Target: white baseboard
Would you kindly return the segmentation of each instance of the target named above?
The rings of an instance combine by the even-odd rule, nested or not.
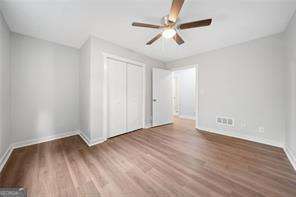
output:
[[[4,154],[0,159],[0,172],[1,172],[9,158],[13,150],[12,146],[9,146],[7,150]]]
[[[78,131],[79,135],[85,143],[89,146],[91,146],[90,139],[86,136],[84,132],[80,131]]]
[[[289,160],[295,171],[296,171],[296,153],[294,153],[292,149],[287,146],[285,146],[284,150]]]
[[[246,140],[255,142],[260,143],[277,147],[284,148],[284,145],[281,143],[274,141],[266,139],[263,139],[255,136],[243,135],[240,133],[234,134],[234,133],[222,130],[212,129],[210,128],[200,127],[196,129],[200,130],[205,131],[218,134],[224,135],[232,137],[234,137]]]
[[[146,123],[144,128],[147,129],[151,128],[152,127],[152,123]]]
[[[152,124],[150,128],[155,127],[163,126],[173,124],[173,121],[169,121],[169,122],[160,123],[155,125]]]
[[[83,132],[79,131],[69,131],[71,132],[60,133],[62,134],[57,134],[49,136],[36,139],[34,139],[12,143],[4,154],[0,159],[0,173],[2,170],[9,158],[14,149],[15,149],[32,145],[50,141],[59,139],[76,135],[79,135],[84,141],[88,146],[92,146],[103,142],[107,140],[105,139],[98,139],[91,141],[85,136]]]
[[[41,143],[46,142],[63,138],[73,136],[78,134],[78,132],[76,131],[69,131],[71,132],[60,133],[62,134],[57,134],[45,137],[44,137],[37,139],[28,140],[14,143],[12,145],[13,149],[19,148],[36,144],[40,144]]]
[[[84,132],[80,131],[78,131],[79,136],[80,136],[89,147],[96,145],[103,142],[107,140],[107,139],[104,138],[100,139],[91,140],[86,136]]]
[[[28,146],[45,142],[59,139],[75,135],[79,134],[76,132],[78,131],[70,131],[72,132],[68,132],[60,134],[53,135],[37,139],[34,139],[23,141],[12,143],[4,154],[2,158],[0,160],[0,173],[2,170],[9,158],[14,149],[15,149]]]
[[[180,115],[177,117],[184,119],[188,119],[195,120],[195,116],[188,116],[184,115]]]
[[[93,146],[104,142],[108,139],[104,138],[102,138],[93,140],[92,141],[90,145],[91,146]]]

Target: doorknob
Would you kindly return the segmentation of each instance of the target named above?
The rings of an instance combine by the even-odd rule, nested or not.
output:
[[[157,100],[158,99],[153,99],[153,102],[156,102]]]

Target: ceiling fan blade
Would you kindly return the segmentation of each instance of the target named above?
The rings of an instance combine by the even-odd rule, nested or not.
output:
[[[184,43],[184,41],[177,32],[173,38],[176,42],[179,46],[180,45]]]
[[[150,45],[157,40],[162,36],[162,33],[157,34],[153,39],[151,39],[148,43],[147,41],[146,45]]]
[[[182,24],[179,25],[179,29],[186,29],[200,27],[207,26],[211,25],[212,21],[212,19],[205,19],[207,20],[202,20],[191,22],[186,23]]]
[[[143,27],[150,28],[154,28],[158,29],[162,27],[158,25],[156,25],[143,23],[135,22],[134,23],[133,21],[132,26]]]
[[[177,19],[181,9],[185,0],[173,0],[169,16],[169,21],[173,22],[174,23],[175,23]]]

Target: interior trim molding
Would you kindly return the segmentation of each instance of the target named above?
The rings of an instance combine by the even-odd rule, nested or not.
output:
[[[57,134],[49,136],[36,139],[27,140],[18,142],[12,143],[4,154],[0,161],[0,173],[4,167],[5,166],[13,151],[15,149],[32,145],[50,141],[59,139],[76,135],[78,134],[77,131],[69,131],[71,132],[60,133],[62,134]]]
[[[105,138],[100,138],[98,139],[92,140],[91,144],[89,145],[92,146],[105,142],[107,139]]]
[[[146,123],[144,129],[148,129],[152,127],[152,123]]]
[[[80,131],[78,131],[79,136],[81,137],[86,144],[90,147],[98,144],[103,142],[107,140],[106,138],[101,138],[93,140],[91,140],[87,137],[89,136],[86,136],[84,132]]]
[[[86,144],[90,147],[103,142],[107,140],[105,139],[98,139],[91,141],[90,141],[84,133],[78,130],[74,131],[72,131],[59,134],[57,134],[49,136],[36,139],[27,140],[18,142],[12,143],[2,157],[1,156],[0,163],[0,172],[1,172],[11,155],[14,149],[15,149],[41,143],[51,141],[68,137],[76,135],[80,136]]]
[[[78,129],[78,133],[79,135],[86,144],[90,147],[90,143],[91,144],[89,139],[85,134],[85,133],[79,130]]]
[[[13,150],[13,147],[10,145],[2,157],[1,156],[0,163],[0,172],[1,172],[7,162],[10,157],[11,154]]]
[[[273,146],[281,148],[284,148],[284,145],[282,143],[271,140],[269,140],[253,136],[247,135],[238,134],[238,133],[235,134],[231,132],[225,131],[214,129],[203,127],[199,127],[198,130],[204,131],[212,133],[214,133],[231,137],[239,138],[242,139],[259,143]]]
[[[289,146],[285,146],[284,149],[285,152],[289,160],[295,171],[296,171],[296,155],[293,151]]]
[[[186,119],[195,120],[195,116],[179,115],[178,116],[179,118]]]
[[[73,136],[78,134],[77,131],[69,131],[71,132],[60,133],[62,134],[57,134],[49,136],[36,139],[29,140],[18,142],[12,144],[13,148],[14,149],[19,148],[36,144],[40,144],[41,143],[46,142],[63,138]]]

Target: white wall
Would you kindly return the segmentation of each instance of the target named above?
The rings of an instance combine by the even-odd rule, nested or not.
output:
[[[86,138],[91,139],[90,122],[90,82],[91,50],[90,39],[84,43],[80,50],[80,55],[79,76],[79,103],[80,131],[84,133]]]
[[[199,68],[198,84],[199,84],[199,112],[198,124],[200,129],[204,129],[230,135],[263,142],[275,145],[282,146],[284,142],[284,137],[286,113],[285,114],[286,94],[286,70],[281,35],[276,35],[229,47],[201,54],[173,62],[169,63],[168,68],[198,64]],[[215,122],[217,116],[233,117],[235,120],[235,128],[218,126]],[[265,127],[265,133],[258,132],[259,127]]]
[[[289,72],[288,79],[288,88],[289,92],[288,97],[288,109],[287,107],[288,116],[286,138],[286,146],[294,157],[295,163],[296,161],[296,15],[294,15],[293,19],[284,35],[287,52],[287,56],[288,74]]]
[[[2,16],[0,12],[0,166],[1,164],[1,158],[3,157],[9,146],[11,141],[10,124],[10,33],[9,29]]]
[[[11,122],[11,126],[14,142],[34,139],[62,133],[78,129],[79,125],[78,108],[79,108],[78,79],[79,51],[76,49],[29,37],[13,33],[11,40],[12,47],[11,60],[11,77],[11,97],[12,106],[11,110],[12,114]]]
[[[195,118],[195,83],[196,73],[195,68],[188,68],[190,69],[185,69],[174,71],[174,76],[179,78],[179,87],[179,115],[180,117],[189,118]]]
[[[91,37],[91,114],[91,130],[92,140],[96,141],[100,140],[105,137],[103,134],[103,78],[104,78],[103,71],[103,52],[115,55],[135,61],[140,62],[146,64],[146,101],[145,105],[146,113],[146,124],[150,124],[152,119],[152,84],[151,79],[152,67],[161,67],[164,63],[152,59],[143,55],[141,55],[133,51],[95,37]]]

